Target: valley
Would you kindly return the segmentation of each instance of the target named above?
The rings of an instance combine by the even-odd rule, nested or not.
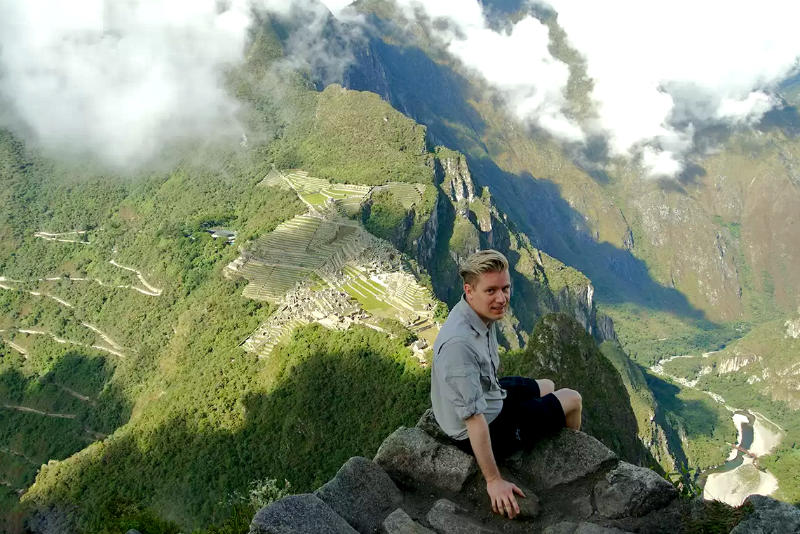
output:
[[[327,16],[313,25],[267,11],[252,19],[240,61],[226,64],[214,89],[231,97],[231,121],[167,142],[173,120],[152,137],[154,160],[118,167],[90,152],[68,159],[8,125],[0,127],[0,531],[25,532],[29,525],[62,525],[69,532],[244,533],[260,502],[250,499],[255,488],[282,488],[298,494],[320,487],[352,456],[372,457],[383,439],[400,426],[413,426],[430,402],[431,347],[448,311],[463,293],[458,264],[476,249],[495,248],[510,258],[513,292],[511,311],[497,326],[503,373],[541,376],[580,390],[586,400],[584,429],[623,459],[682,482],[703,482],[706,496],[737,504],[751,491],[766,491],[786,502],[800,503],[800,316],[800,256],[796,224],[800,201],[796,170],[800,156],[796,109],[783,100],[784,123],[773,117],[728,128],[719,123],[693,132],[684,170],[673,177],[647,177],[643,160],[615,154],[601,132],[567,144],[534,121],[519,121],[500,90],[447,52],[436,21],[409,20],[382,0],[357,2],[352,21]],[[554,12],[536,9],[545,38],[569,80],[563,98],[571,120],[595,121],[587,65],[566,37]],[[294,57],[306,48],[325,57],[348,48],[334,70]],[[320,30],[326,53],[295,36]],[[492,23],[506,28],[502,10],[492,13]]]

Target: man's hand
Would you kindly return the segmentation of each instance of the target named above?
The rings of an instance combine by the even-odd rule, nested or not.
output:
[[[519,514],[520,510],[516,500],[515,493],[524,498],[524,493],[514,484],[506,481],[501,477],[495,461],[491,447],[489,430],[483,414],[477,414],[465,420],[470,441],[475,457],[487,483],[487,492],[490,497],[493,512],[512,518]]]
[[[487,492],[490,497],[493,512],[503,515],[507,515],[508,518],[512,519],[519,514],[520,510],[516,500],[515,493],[524,498],[524,493],[514,484],[499,478],[487,481]]]

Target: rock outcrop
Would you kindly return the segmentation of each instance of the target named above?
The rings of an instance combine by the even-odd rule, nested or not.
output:
[[[761,495],[751,495],[744,503],[753,507],[753,513],[742,521],[731,530],[731,534],[772,534],[795,533],[800,532],[800,509],[789,504]]]
[[[619,460],[615,454],[592,436],[567,429],[529,450],[516,453],[499,466],[504,477],[522,487],[527,497],[518,499],[523,513],[513,521],[491,513],[485,490],[485,483],[473,458],[454,446],[438,427],[429,409],[414,428],[400,428],[387,438],[372,461],[358,457],[350,459],[331,480],[313,493],[284,498],[259,511],[252,521],[250,534],[295,532],[417,534],[477,534],[536,532],[559,534],[682,533],[690,530],[684,521],[704,507],[703,502],[680,499],[674,486],[650,470]],[[789,505],[755,495],[749,499],[755,511],[732,530],[738,534],[750,532],[796,532],[800,525],[800,511]]]

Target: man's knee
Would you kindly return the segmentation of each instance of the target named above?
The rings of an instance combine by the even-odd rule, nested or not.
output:
[[[554,392],[555,388],[554,382],[549,379],[536,379],[537,384],[539,388],[540,394],[541,397]]]
[[[582,409],[582,397],[578,391],[566,388],[562,388],[554,392],[555,396],[559,399],[565,414]]]

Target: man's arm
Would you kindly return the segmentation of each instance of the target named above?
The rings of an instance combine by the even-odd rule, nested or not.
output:
[[[502,479],[494,458],[491,446],[489,429],[484,416],[481,412],[465,419],[470,443],[479,466],[487,483],[487,492],[490,496],[493,512],[500,514],[507,514],[509,518],[515,517],[520,511],[514,493],[516,493],[524,498],[524,493],[515,485]]]

